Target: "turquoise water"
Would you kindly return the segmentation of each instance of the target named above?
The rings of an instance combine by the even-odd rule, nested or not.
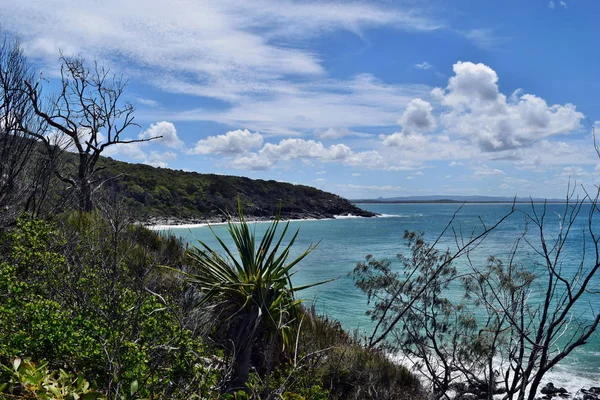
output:
[[[406,251],[402,236],[405,230],[419,230],[424,232],[426,240],[433,241],[442,231],[460,206],[452,204],[360,204],[362,208],[382,214],[376,218],[340,218],[333,220],[293,221],[289,224],[293,231],[300,229],[295,248],[298,253],[310,245],[319,242],[318,247],[299,265],[293,277],[294,285],[300,285],[330,279],[335,281],[303,291],[300,296],[310,302],[314,302],[319,310],[340,321],[347,329],[368,332],[373,325],[365,313],[367,309],[366,297],[356,288],[348,274],[368,254],[381,258],[394,259],[399,252]],[[600,381],[600,337],[596,332],[585,347],[576,351],[560,368],[556,368],[552,375],[553,380],[575,390],[586,384]],[[514,241],[520,236],[526,227],[524,215],[518,211],[499,226],[474,252],[473,260],[484,263],[490,254],[505,260],[510,255]],[[488,227],[509,211],[511,205],[495,204],[466,204],[456,216],[453,226],[464,238],[482,231],[482,220]],[[563,256],[563,265],[567,274],[580,263],[584,245],[591,246],[590,240],[584,241],[583,228],[587,222],[589,206],[585,206],[576,222]],[[218,244],[207,227],[171,228],[172,233],[185,237],[191,244],[198,238],[215,248]],[[559,218],[565,211],[565,205],[550,204],[546,212],[547,239],[557,234],[559,229]],[[575,312],[591,318],[590,307],[600,311],[600,294],[587,295],[586,301]],[[533,272],[542,270],[532,251],[525,246],[521,258]],[[449,233],[440,243],[440,248],[455,248],[453,237]],[[222,238],[227,238],[226,225],[214,225],[213,230]],[[535,244],[539,235],[529,226],[528,239]],[[266,229],[267,223],[258,223],[253,225],[259,236]],[[600,221],[596,221],[592,228],[594,232],[600,233]],[[530,205],[519,205],[518,209],[530,211]],[[456,264],[458,268],[466,268],[460,259]],[[460,291],[456,290],[455,297],[460,300]],[[590,257],[588,262],[595,261]]]

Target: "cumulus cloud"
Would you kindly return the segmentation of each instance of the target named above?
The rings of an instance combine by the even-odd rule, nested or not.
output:
[[[143,162],[143,163],[151,166],[164,168],[168,167],[168,161],[172,160],[177,158],[177,154],[171,151],[163,152],[152,151],[148,156]]]
[[[402,147],[403,149],[414,150],[421,149],[427,146],[429,142],[428,138],[424,134],[410,133],[399,132],[386,136],[382,135],[382,143],[384,146],[397,147]]]
[[[397,122],[405,129],[421,131],[429,130],[435,127],[436,123],[435,118],[432,113],[433,109],[430,103],[419,98],[417,98],[410,101],[405,110],[402,116]]]
[[[432,93],[447,110],[440,117],[447,132],[468,137],[484,152],[496,152],[530,146],[537,141],[554,136],[571,133],[579,129],[584,115],[576,110],[575,106],[569,103],[562,105],[548,105],[544,99],[531,94],[514,93],[509,99],[499,91],[497,73],[487,65],[468,62],[458,62],[453,67],[454,73],[445,89],[436,88]]]
[[[141,139],[145,139],[160,138],[153,140],[157,143],[159,143],[167,147],[175,149],[181,149],[184,145],[183,141],[178,137],[176,128],[172,122],[162,121],[157,123],[153,124],[146,130],[141,132],[138,136]]]
[[[351,148],[344,144],[340,143],[329,146],[324,146],[322,142],[293,138],[288,138],[276,143],[266,143],[258,152],[238,155],[228,165],[233,168],[238,169],[253,169],[262,170],[270,168],[280,161],[302,160],[303,163],[310,165],[310,160],[317,160],[323,162],[335,162],[351,166],[360,166],[366,168],[395,168],[387,164],[384,159],[378,152],[374,150],[359,152],[354,152]]]
[[[271,159],[288,160],[302,158],[315,158],[325,160],[342,160],[347,158],[352,154],[352,150],[347,146],[343,144],[337,144],[326,147],[320,142],[313,141],[294,138],[290,138],[281,141],[277,144],[267,143],[260,151],[260,155]]]
[[[263,138],[261,134],[256,132],[252,133],[246,129],[242,130],[239,129],[234,131],[230,131],[223,135],[212,136],[199,140],[196,144],[194,148],[190,150],[190,154],[227,154],[231,155],[247,153],[252,149],[260,147],[263,143]]]
[[[236,157],[229,165],[234,169],[247,170],[265,170],[270,169],[273,165],[273,161],[263,157],[261,157],[257,154],[253,153],[248,155]]]

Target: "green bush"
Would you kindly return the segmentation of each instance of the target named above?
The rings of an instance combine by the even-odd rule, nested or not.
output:
[[[181,316],[168,294],[179,294],[181,283],[173,278],[166,284],[162,278],[164,270],[157,268],[161,261],[175,261],[184,251],[176,240],[159,236],[129,225],[124,226],[122,231],[111,232],[111,223],[99,215],[78,215],[70,217],[60,225],[21,219],[14,230],[1,234],[0,245],[4,251],[0,265],[0,361],[4,363],[15,356],[48,361],[50,368],[81,372],[100,390],[115,396],[125,393],[134,382],[140,383],[136,397],[188,398],[193,395],[204,396],[209,394],[220,379],[220,370],[205,359],[206,347],[201,339],[183,327]],[[161,295],[154,291],[161,286],[168,289]],[[175,250],[177,254],[166,254]]]
[[[75,377],[71,374],[62,369],[55,371],[49,371],[47,362],[43,362],[38,365],[28,359],[23,360],[19,358],[15,358],[12,362],[10,368],[4,365],[0,365],[4,372],[8,372],[9,377],[6,382],[0,384],[0,393],[24,399],[55,400],[104,400],[105,398],[101,393],[90,388],[90,384],[80,375]]]

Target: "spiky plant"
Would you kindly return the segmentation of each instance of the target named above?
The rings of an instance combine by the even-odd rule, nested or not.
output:
[[[233,376],[229,389],[241,388],[247,380],[254,353],[264,355],[270,352],[288,352],[292,349],[299,323],[299,311],[301,300],[295,298],[295,292],[327,282],[325,281],[299,287],[293,287],[290,277],[292,268],[308,255],[318,245],[311,245],[301,254],[289,262],[288,258],[299,231],[297,230],[287,245],[282,244],[289,228],[289,222],[284,225],[282,231],[278,231],[280,221],[279,216],[271,223],[257,246],[257,241],[254,230],[250,228],[238,203],[239,223],[234,223],[230,217],[228,223],[228,231],[234,243],[234,248],[228,247],[220,237],[211,229],[221,248],[222,254],[215,250],[202,241],[189,252],[189,258],[194,269],[192,273],[186,273],[187,280],[194,285],[204,295],[198,306],[212,306],[221,325],[227,327],[228,338],[233,356]]]

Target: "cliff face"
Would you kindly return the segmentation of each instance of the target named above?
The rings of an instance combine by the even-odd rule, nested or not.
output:
[[[222,218],[226,214],[237,214],[237,197],[241,199],[245,216],[268,219],[274,216],[281,205],[281,218],[330,218],[336,215],[350,215],[370,217],[373,213],[360,209],[341,197],[312,187],[281,182],[249,179],[244,177],[218,175],[179,171],[117,161],[109,158],[99,161],[105,169],[101,172],[105,178],[120,175],[119,179],[111,179],[106,184],[125,197],[127,204],[135,216],[141,221],[169,220],[178,221],[214,220]]]

